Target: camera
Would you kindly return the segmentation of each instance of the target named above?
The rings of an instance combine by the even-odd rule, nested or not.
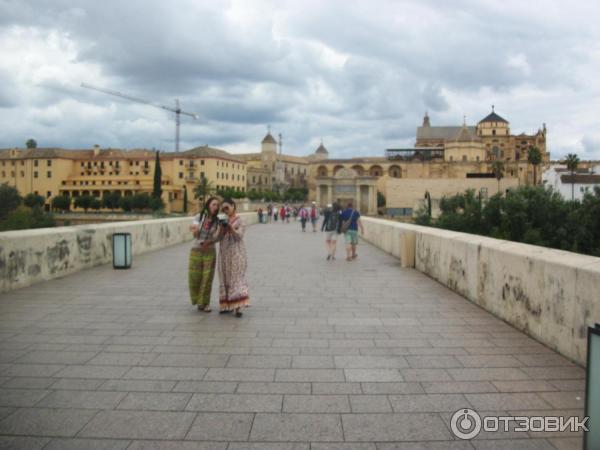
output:
[[[224,214],[218,214],[217,218],[221,226],[226,227],[229,225],[228,222],[228,217]]]

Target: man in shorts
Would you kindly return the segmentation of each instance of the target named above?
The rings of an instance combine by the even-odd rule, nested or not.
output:
[[[320,230],[326,232],[326,245],[328,253],[326,260],[335,260],[335,255],[338,236],[340,232],[341,222],[340,218],[341,214],[341,208],[336,201],[333,205],[329,204],[324,212],[324,219]]]
[[[344,233],[345,241],[346,245],[347,261],[351,261],[357,258],[356,248],[358,244],[358,233],[359,227],[361,235],[364,234],[364,229],[360,217],[359,211],[353,209],[353,203],[349,202],[346,209],[341,213],[342,229]]]

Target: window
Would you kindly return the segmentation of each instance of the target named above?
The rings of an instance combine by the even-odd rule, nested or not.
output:
[[[205,178],[205,172],[200,172],[200,175],[201,179]]]
[[[21,160],[21,166],[24,166],[25,165],[25,161],[23,160]]]
[[[200,162],[200,166],[201,164],[203,166],[205,163],[204,159],[203,161],[202,159]]]
[[[34,178],[38,178],[38,172],[36,171],[34,171]]]
[[[494,130],[496,129],[492,130],[492,135],[494,135],[495,136],[496,134],[496,130]]]
[[[39,161],[38,160],[34,160],[34,167],[38,167]]]
[[[51,191],[47,191],[47,198],[50,198],[52,196],[52,192]]]
[[[480,161],[480,157],[478,156],[476,156],[476,161],[479,162]]]
[[[453,161],[453,156],[450,156],[449,159],[449,161]]]
[[[219,172],[216,173],[216,178],[219,179]]]
[[[254,175],[252,181],[254,183],[256,182],[256,178]]]
[[[181,180],[183,177],[183,172],[179,172],[179,174],[178,175]]]
[[[24,177],[25,175],[24,171],[21,171],[20,174],[21,177]]]
[[[467,161],[467,156],[465,155],[462,156],[462,160],[463,162]]]

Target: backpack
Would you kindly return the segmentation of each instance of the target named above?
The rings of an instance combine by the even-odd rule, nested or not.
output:
[[[338,229],[338,225],[340,218],[340,211],[336,212],[332,211],[328,213],[327,225],[326,226],[326,231],[331,232],[331,231],[335,231]]]

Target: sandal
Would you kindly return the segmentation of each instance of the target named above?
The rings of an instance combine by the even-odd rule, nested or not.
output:
[[[238,317],[242,317],[243,314],[238,308],[235,312],[235,316]]]

